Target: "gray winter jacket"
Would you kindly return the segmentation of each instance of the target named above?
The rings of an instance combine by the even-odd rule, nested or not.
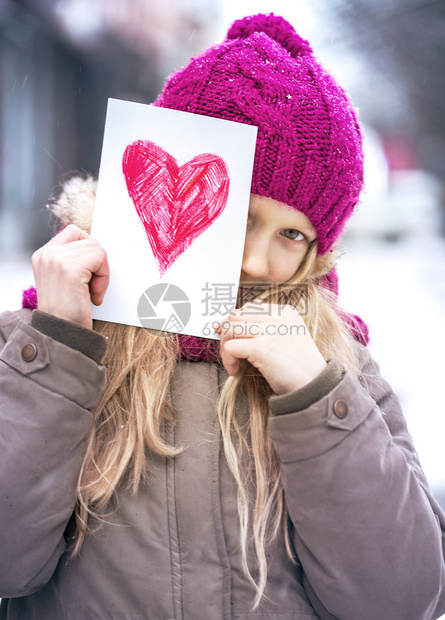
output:
[[[302,620],[308,618],[363,620],[430,620],[445,612],[443,540],[445,518],[430,494],[397,400],[367,351],[363,349],[363,376],[341,375],[334,360],[324,375],[325,394],[319,384],[285,396],[272,398],[269,431],[282,464],[282,478],[290,517],[296,563],[289,561],[282,536],[268,551],[269,578],[265,596],[256,612],[251,610],[254,591],[242,571],[235,485],[222,452],[215,404],[224,372],[217,364],[179,362],[170,395],[178,414],[169,438],[173,444],[187,445],[185,451],[175,458],[151,457],[152,474],[136,498],[121,490],[114,509],[95,534],[88,535],[79,555],[72,559],[67,552],[68,525],[74,510],[77,480],[94,407],[104,388],[107,374],[98,361],[105,341],[93,332],[86,346],[84,333],[62,343],[36,327],[30,312],[23,311],[0,316],[0,587],[2,620],[94,620],[179,619],[196,620],[249,619]]]

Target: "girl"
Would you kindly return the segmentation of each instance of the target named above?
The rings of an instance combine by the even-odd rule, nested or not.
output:
[[[220,343],[102,322],[92,323],[89,301],[100,305],[107,287],[109,272],[105,251],[87,233],[89,212],[94,201],[94,181],[87,179],[79,196],[78,180],[71,182],[53,208],[67,226],[33,257],[39,307],[1,316],[1,435],[0,586],[2,619],[166,619],[291,618],[416,620],[436,618],[445,611],[443,540],[445,518],[429,491],[397,400],[367,350],[365,324],[336,308],[335,246],[359,198],[363,174],[360,128],[347,96],[316,60],[310,47],[283,18],[263,14],[234,23],[224,44],[211,48],[170,78],[155,105],[257,125],[258,135],[238,307],[219,327]]]

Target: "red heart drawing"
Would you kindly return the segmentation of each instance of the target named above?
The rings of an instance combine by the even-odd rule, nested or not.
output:
[[[172,155],[156,144],[147,140],[137,140],[126,147],[122,162],[122,167],[129,193],[146,233],[156,261],[161,278],[177,259],[216,219],[223,211],[227,202],[229,187],[229,172],[224,160],[217,155],[205,153],[198,155],[180,167]]]

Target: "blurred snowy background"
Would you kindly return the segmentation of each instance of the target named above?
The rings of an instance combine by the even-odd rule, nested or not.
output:
[[[107,97],[151,103],[160,89],[166,76],[203,48],[222,39],[231,21],[245,14],[272,11],[287,18],[312,45],[319,57],[350,93],[359,111],[366,130],[367,187],[363,202],[349,227],[339,268],[341,302],[346,310],[359,314],[370,326],[372,352],[401,399],[425,472],[438,499],[445,507],[445,411],[443,393],[445,334],[445,103],[445,2],[418,0],[254,0],[55,0],[0,0],[0,311],[20,307],[22,290],[33,283],[29,260],[31,253],[53,234],[44,203],[62,177],[73,170],[98,171]]]

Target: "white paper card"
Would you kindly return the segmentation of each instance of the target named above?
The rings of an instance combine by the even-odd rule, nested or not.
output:
[[[110,283],[102,305],[93,309],[93,318],[108,321],[200,336],[217,338],[211,326],[226,316],[235,306],[242,260],[257,128],[248,125],[136,103],[110,99],[108,105],[97,194],[91,233],[106,250],[110,267]]]

